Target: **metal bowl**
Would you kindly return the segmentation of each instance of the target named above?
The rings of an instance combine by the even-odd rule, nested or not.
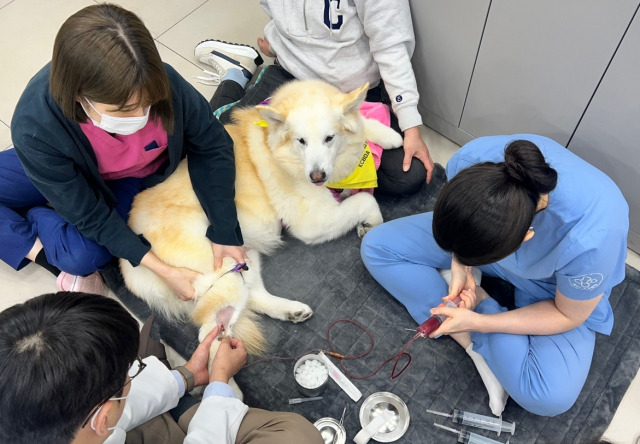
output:
[[[317,420],[313,425],[319,430],[325,444],[345,444],[346,440],[346,431],[343,425],[339,423],[336,419],[330,417],[326,417]]]
[[[304,356],[299,359],[294,366],[293,371],[294,379],[299,392],[308,397],[313,397],[318,396],[323,393],[328,384],[329,378],[328,374],[324,382],[317,387],[313,388],[308,388],[301,385],[296,378],[296,371],[302,364],[308,360],[315,360],[321,363],[326,368],[325,364],[321,361],[318,355],[313,354],[309,354]]]
[[[395,441],[404,435],[409,425],[410,420],[410,416],[408,408],[404,401],[395,394],[388,392],[377,392],[366,398],[360,408],[359,416],[361,427],[364,428],[377,416],[381,414],[385,411],[391,411],[394,415],[385,425],[385,426],[372,436],[373,440],[386,443]]]

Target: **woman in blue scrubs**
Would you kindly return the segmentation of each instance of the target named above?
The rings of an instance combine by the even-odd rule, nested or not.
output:
[[[390,221],[370,231],[362,242],[362,258],[373,277],[404,305],[419,325],[434,313],[449,317],[432,335],[448,334],[464,347],[479,353],[504,389],[522,407],[538,415],[552,416],[565,412],[574,404],[585,382],[593,354],[596,332],[609,335],[613,325],[613,313],[608,299],[612,288],[624,279],[628,224],[628,206],[620,191],[609,177],[554,141],[541,136],[521,134],[478,138],[462,147],[449,161],[446,170],[449,181],[443,189],[432,212]],[[475,284],[470,272],[472,266],[480,269],[484,275],[499,277],[515,286],[515,310],[506,310]],[[463,302],[457,308],[437,307],[443,299],[460,296]],[[449,286],[437,270],[452,269],[452,279]]]

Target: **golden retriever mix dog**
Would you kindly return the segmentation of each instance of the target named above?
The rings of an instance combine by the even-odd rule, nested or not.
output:
[[[188,268],[203,273],[194,281],[195,295],[193,301],[183,301],[176,297],[163,279],[144,267],[132,267],[127,260],[119,262],[128,289],[170,317],[189,316],[200,328],[200,340],[217,325],[224,325],[227,334],[242,339],[251,354],[264,352],[264,340],[255,322],[257,312],[277,319],[295,322],[304,321],[312,315],[312,309],[305,304],[271,295],[264,287],[260,273],[260,253],[269,254],[279,245],[283,226],[294,236],[308,244],[319,243],[334,239],[355,228],[360,236],[383,221],[377,202],[370,193],[359,193],[338,202],[324,184],[341,180],[351,174],[362,156],[364,140],[369,140],[385,148],[402,146],[402,137],[390,128],[376,121],[363,118],[358,111],[369,85],[346,94],[322,81],[294,81],[283,86],[276,92],[268,105],[235,110],[233,124],[225,126],[234,141],[236,172],[236,206],[249,260],[249,270],[244,272],[228,272],[237,264],[227,257],[220,270],[214,272],[211,242],[204,236],[209,223],[190,184],[186,161],[164,182],[140,193],[135,199],[128,223],[136,233],[142,233],[151,244],[153,253],[169,265]]]

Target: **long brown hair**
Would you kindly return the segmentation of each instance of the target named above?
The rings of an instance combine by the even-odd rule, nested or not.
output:
[[[164,129],[169,133],[173,133],[174,117],[171,94],[171,85],[152,37],[140,18],[131,12],[112,4],[100,4],[87,7],[75,13],[64,22],[55,38],[50,76],[50,92],[66,117],[77,122],[86,122],[87,116],[76,99],[83,97],[96,102],[124,107],[131,98],[137,95],[140,104],[144,106],[151,105],[150,118],[161,121]]]

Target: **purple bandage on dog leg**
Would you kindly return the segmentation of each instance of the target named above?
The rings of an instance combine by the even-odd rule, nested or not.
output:
[[[239,263],[233,268],[229,271],[237,272],[241,270],[248,271],[248,266],[245,264],[247,263]]]
[[[240,263],[236,265],[236,266],[229,270],[221,274],[219,277],[220,278],[227,274],[232,272],[247,271],[249,269],[246,263]]]

